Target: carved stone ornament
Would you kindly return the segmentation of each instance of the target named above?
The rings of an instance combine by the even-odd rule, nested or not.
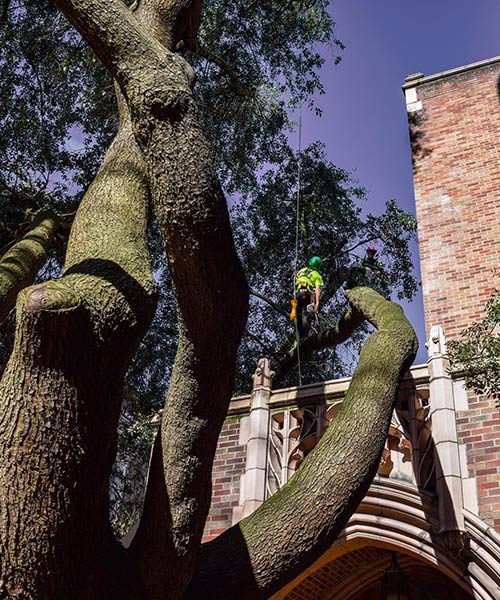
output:
[[[270,361],[266,358],[262,358],[258,361],[255,373],[252,377],[253,385],[253,389],[264,387],[270,388],[272,384],[272,379],[276,373],[270,369]]]

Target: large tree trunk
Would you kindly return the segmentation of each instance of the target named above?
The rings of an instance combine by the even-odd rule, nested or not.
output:
[[[146,241],[147,203],[148,193],[142,157],[133,136],[130,122],[122,122],[121,128],[80,208],[70,237],[64,276],[60,280],[25,289],[18,297],[16,335],[14,349],[0,386],[0,598],[18,596],[26,599],[87,598],[110,598],[125,581],[115,570],[119,554],[109,526],[108,509],[108,483],[116,448],[116,434],[123,379],[128,362],[148,324],[155,306],[155,289],[150,270]]]
[[[152,313],[154,291],[145,243],[148,188],[152,191],[155,207],[167,248],[169,262],[179,301],[180,341],[167,402],[161,440],[166,497],[160,521],[153,521],[147,511],[131,553],[147,591],[138,593],[138,598],[164,590],[164,597],[179,598],[190,578],[210,501],[211,466],[218,436],[231,396],[236,352],[246,318],[248,296],[245,278],[234,248],[226,205],[202,134],[190,86],[192,74],[186,62],[159,45],[120,1],[61,2],[57,2],[90,42],[118,80],[132,118],[123,117],[120,130],[97,177],[78,212],[70,238],[64,278],[27,291],[19,299],[15,349],[1,384],[0,452],[6,458],[0,468],[1,506],[0,551],[2,555],[0,593],[33,598],[111,598],[130,582],[120,572],[121,556],[111,535],[108,518],[108,479],[116,448],[116,430],[124,371]],[[157,32],[163,31],[163,42],[171,46],[182,32],[190,2],[155,2],[141,2],[137,16]],[[146,551],[159,538],[163,541],[158,556]],[[169,564],[170,570],[157,571],[158,563]],[[140,153],[132,135],[132,130],[142,149]]]

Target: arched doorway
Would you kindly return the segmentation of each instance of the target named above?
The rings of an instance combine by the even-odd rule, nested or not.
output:
[[[317,597],[326,600],[378,600],[384,598],[384,590],[390,598],[388,588],[384,584],[384,576],[391,567],[393,557],[397,557],[398,577],[402,591],[401,597],[413,600],[440,600],[447,597],[457,600],[470,600],[473,596],[436,568],[415,557],[404,554],[395,554],[387,549],[374,546],[367,546],[332,561],[326,568],[331,572],[336,574],[336,579],[343,579],[333,590]],[[327,573],[320,571],[315,575],[319,578]]]
[[[381,579],[391,563],[392,552],[396,552],[397,560],[410,589],[410,600],[431,600],[446,597],[456,600],[497,600],[500,596],[500,536],[474,515],[464,510],[466,531],[460,534],[464,544],[457,553],[455,545],[450,551],[447,537],[440,534],[436,503],[431,495],[421,492],[414,486],[391,480],[377,479],[372,485],[367,495],[334,545],[312,566],[274,596],[272,600],[382,600]]]

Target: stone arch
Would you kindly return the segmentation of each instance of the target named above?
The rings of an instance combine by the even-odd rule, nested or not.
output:
[[[434,495],[421,491],[413,485],[389,479],[377,478],[337,541],[317,562],[272,598],[275,600],[300,600],[312,597],[322,600],[346,600],[363,597],[362,590],[374,585],[375,580],[380,579],[387,566],[388,551],[397,551],[402,569],[408,567],[426,577],[445,580],[465,598],[473,598],[479,600],[495,600],[500,597],[500,536],[477,517],[464,509],[465,532],[458,532],[453,536],[440,534],[437,502]],[[370,568],[356,570],[356,564],[362,565],[364,561]],[[315,588],[314,595],[309,596],[311,588]]]

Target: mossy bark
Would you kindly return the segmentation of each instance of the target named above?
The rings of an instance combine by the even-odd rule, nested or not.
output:
[[[301,341],[299,348],[294,348],[289,356],[281,362],[276,371],[273,381],[273,387],[278,387],[280,383],[289,372],[297,363],[299,352],[301,360],[309,360],[312,354],[315,350],[340,344],[344,342],[350,337],[357,327],[363,323],[365,319],[364,315],[354,306],[350,305],[347,311],[335,326],[316,334],[308,336],[305,340]]]
[[[318,445],[302,464],[299,470],[286,485],[251,515],[213,541],[203,545],[197,571],[185,596],[185,600],[200,598],[233,600],[256,600],[268,598],[308,567],[330,547],[364,496],[376,472],[388,430],[398,387],[402,377],[414,358],[417,348],[416,336],[399,306],[386,300],[370,288],[355,288],[347,293],[351,305],[378,329],[365,343],[340,413],[333,421]]]
[[[0,264],[0,324],[14,307],[18,292],[33,282],[37,273],[46,261],[58,224],[57,220],[53,214],[41,214],[34,222],[29,231],[1,257]]]
[[[124,597],[122,588],[130,582],[122,573],[121,553],[109,527],[109,477],[116,450],[116,434],[124,374],[130,358],[146,328],[154,310],[156,293],[150,267],[146,239],[148,207],[148,189],[143,160],[133,135],[130,122],[125,119],[78,211],[69,241],[64,275],[61,279],[23,290],[18,297],[14,349],[0,384],[0,598],[19,597],[24,599],[103,598]]]

